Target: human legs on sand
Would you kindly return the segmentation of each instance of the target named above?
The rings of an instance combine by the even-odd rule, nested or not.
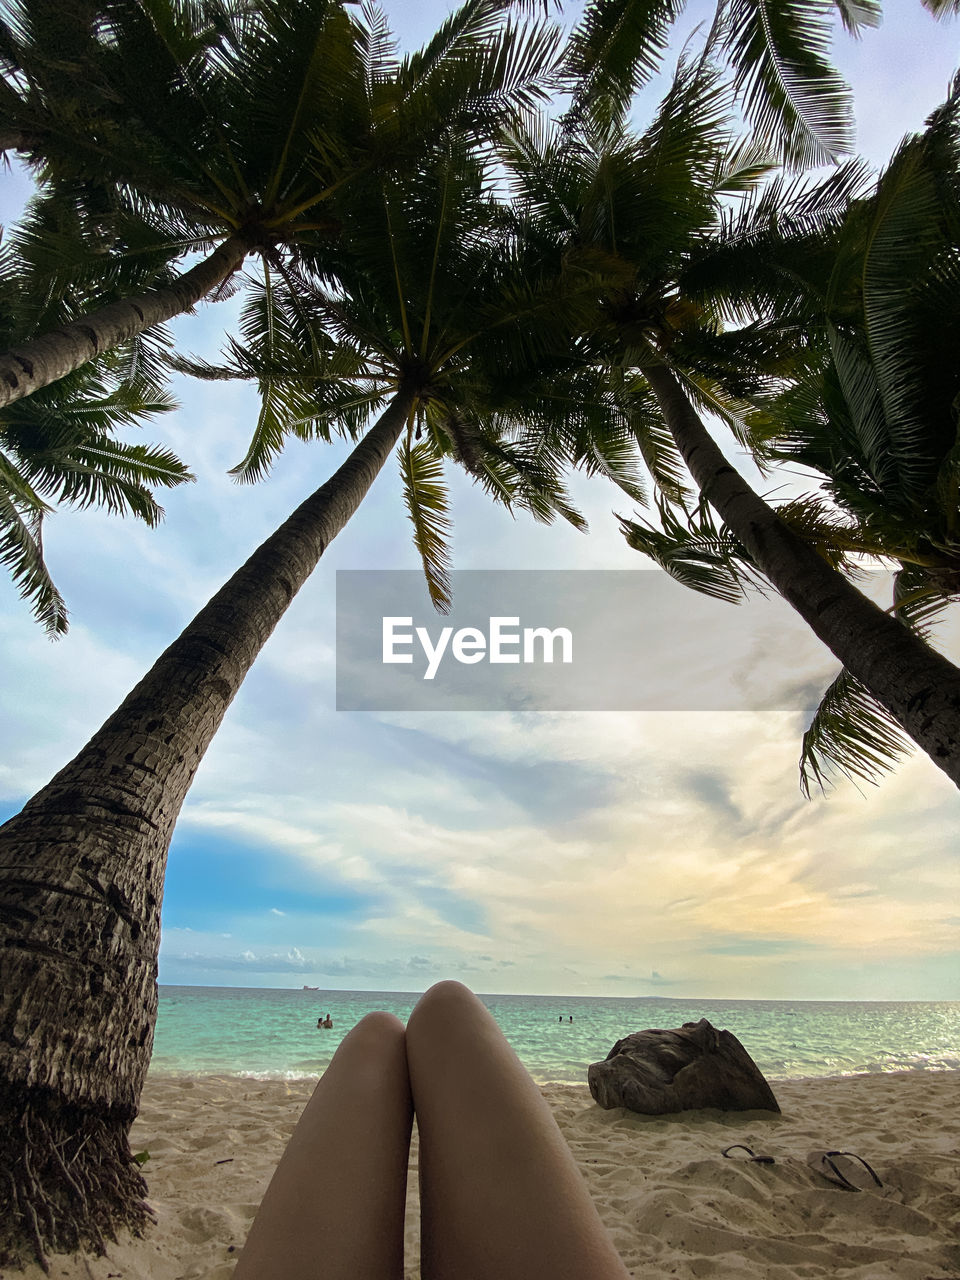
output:
[[[403,1217],[412,1111],[402,1022],[383,1012],[367,1015],[345,1037],[319,1082],[293,1134],[267,1190],[234,1273],[234,1280],[401,1280],[403,1273]]]
[[[625,1280],[629,1276],[602,1224],[574,1160],[538,1088],[509,1047],[488,1009],[466,988],[457,982],[440,982],[422,997],[409,1019],[406,1036],[407,1059],[420,1139],[421,1239],[422,1280]]]
[[[234,1280],[399,1280],[403,1272],[403,1220],[412,1108],[415,1104],[420,1140],[422,1280],[627,1280],[628,1273],[613,1248],[569,1150],[539,1090],[507,1044],[492,1016],[475,996],[458,982],[441,982],[420,998],[405,1033],[399,1020],[386,1013],[369,1014],[347,1035],[320,1081],[274,1174],[234,1273]]]

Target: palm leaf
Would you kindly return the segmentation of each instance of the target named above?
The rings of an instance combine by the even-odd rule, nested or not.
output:
[[[41,515],[35,511],[26,519],[6,489],[0,483],[0,561],[9,571],[20,596],[29,603],[35,617],[52,638],[65,633],[68,627],[66,606],[62,597],[52,581],[44,560],[41,533]]]
[[[833,0],[834,6],[839,13],[843,24],[848,33],[858,37],[863,27],[875,28],[881,26],[882,16],[882,9],[879,0]]]
[[[906,564],[894,576],[894,611],[896,616],[930,644],[936,624],[940,622],[946,609],[957,600],[956,580],[952,585],[953,589],[949,591],[944,590],[922,565]]]
[[[767,148],[752,137],[731,140],[724,153],[717,155],[713,182],[713,190],[719,195],[741,195],[758,190],[777,167],[775,159]]]
[[[826,690],[810,724],[803,736],[799,766],[802,791],[809,799],[813,783],[823,791],[833,773],[873,783],[912,750],[913,744],[898,724],[867,688],[844,669]]]
[[[852,102],[848,86],[827,60],[831,34],[831,0],[731,0],[726,8],[726,26],[721,39],[735,69],[735,85],[758,140],[776,151],[785,164],[800,168],[831,163],[854,150]]]
[[[841,164],[824,179],[815,182],[805,177],[781,176],[744,192],[735,202],[726,202],[719,212],[716,227],[692,248],[680,272],[680,283],[686,296],[712,306],[721,316],[742,327],[763,318],[771,322],[789,317],[796,323],[809,323],[822,313],[822,298],[818,300],[812,281],[820,282],[826,261],[828,269],[852,202],[861,199],[874,184],[874,177],[866,161],[859,159]]]
[[[717,526],[707,505],[702,499],[693,513],[685,513],[687,519],[682,521],[671,505],[660,499],[658,505],[661,525],[659,529],[645,521],[617,517],[628,545],[650,558],[679,583],[712,598],[731,603],[743,602],[747,584],[758,585],[746,552],[727,530]]]
[[[864,327],[870,362],[883,410],[889,458],[897,465],[905,482],[925,483],[928,461],[920,458],[926,427],[921,407],[924,399],[915,354],[913,297],[918,279],[943,241],[942,209],[937,176],[927,158],[926,149],[914,139],[901,148],[880,180],[872,211],[862,269],[862,300]]]
[[[449,516],[449,500],[443,480],[442,459],[435,454],[431,440],[425,439],[413,445],[407,440],[399,451],[405,504],[414,529],[414,543],[421,559],[432,603],[438,612],[447,613],[452,603],[450,576],[451,561],[447,539],[453,526]]]
[[[590,117],[602,127],[623,118],[635,93],[658,72],[668,44],[672,26],[684,8],[684,0],[594,0],[586,8],[583,19],[571,34],[567,47],[564,70],[573,90],[570,117],[571,123]]]
[[[895,483],[897,470],[895,457],[889,450],[888,422],[873,363],[850,336],[831,324],[827,328],[836,374],[857,443],[866,468],[879,489]]]
[[[686,484],[688,472],[672,435],[664,422],[658,403],[645,380],[634,378],[627,387],[627,413],[630,429],[647,469],[659,492],[668,503],[685,506],[692,496]]]

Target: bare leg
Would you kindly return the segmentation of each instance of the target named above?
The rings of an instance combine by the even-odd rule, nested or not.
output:
[[[402,1023],[390,1013],[371,1013],[347,1034],[320,1080],[275,1171],[235,1270],[234,1280],[400,1280],[403,1273],[403,1217],[412,1111]]]
[[[581,1175],[541,1093],[509,1047],[491,1015],[477,998],[458,982],[440,982],[421,998],[407,1025],[407,1054],[420,1139],[422,1250],[421,1275],[427,1280],[623,1280],[629,1277],[600,1220]]]

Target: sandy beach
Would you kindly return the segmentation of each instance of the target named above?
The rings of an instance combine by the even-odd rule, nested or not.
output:
[[[818,1277],[882,1280],[960,1280],[960,1073],[913,1073],[773,1083],[783,1115],[705,1111],[665,1118],[641,1117],[622,1110],[603,1111],[593,1103],[586,1086],[545,1085],[546,1096],[629,1271],[640,1280],[715,1277],[719,1280],[797,1280]],[[263,1190],[312,1088],[311,1082],[259,1081],[235,1077],[153,1077],[149,1079],[133,1135],[134,1150],[151,1153],[145,1169],[158,1224],[146,1239],[120,1241],[105,1258],[55,1259],[51,1274],[57,1280],[228,1280]],[[834,1186],[805,1165],[807,1152],[827,1147],[856,1151],[870,1162],[885,1182],[882,1190],[853,1193]],[[405,1280],[418,1277],[419,1235],[415,1131],[408,1188]],[[773,1166],[722,1157],[720,1152],[735,1141],[776,1157]],[[41,1280],[42,1271],[31,1267],[27,1280]]]

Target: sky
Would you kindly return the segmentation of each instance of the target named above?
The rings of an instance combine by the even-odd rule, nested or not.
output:
[[[161,983],[418,991],[446,976],[486,993],[806,999],[960,999],[956,788],[918,752],[875,787],[841,782],[824,796],[801,797],[797,771],[800,737],[816,697],[836,673],[836,660],[813,639],[795,648],[774,630],[757,632],[767,649],[765,710],[700,710],[704,623],[678,627],[655,654],[637,654],[681,672],[689,690],[682,709],[654,711],[337,711],[335,697],[335,571],[418,568],[395,466],[389,463],[355,518],[327,552],[251,671],[197,774],[172,842],[163,910]],[[157,656],[260,541],[339,464],[346,447],[291,442],[266,482],[238,487],[225,472],[241,458],[257,409],[247,388],[180,381],[178,411],[142,428],[141,437],[174,447],[198,480],[163,497],[167,518],[157,531],[95,511],[56,513],[45,533],[48,562],[71,610],[71,632],[57,643],[45,638],[6,579],[0,580],[0,817],[9,816],[79,749]],[[878,165],[941,99],[958,59],[957,22],[935,23],[916,0],[888,0],[884,26],[856,43],[838,32],[833,56],[856,89],[860,150]],[[577,478],[572,491],[591,524],[589,534],[509,516],[451,473],[457,570],[641,570],[643,563],[621,538],[613,512],[630,515],[633,505],[604,482]],[[226,301],[176,323],[180,348],[215,359],[235,305]],[[426,38],[445,13],[444,5],[385,4],[407,48]],[[16,173],[0,174],[0,220],[10,220],[24,189]]]

